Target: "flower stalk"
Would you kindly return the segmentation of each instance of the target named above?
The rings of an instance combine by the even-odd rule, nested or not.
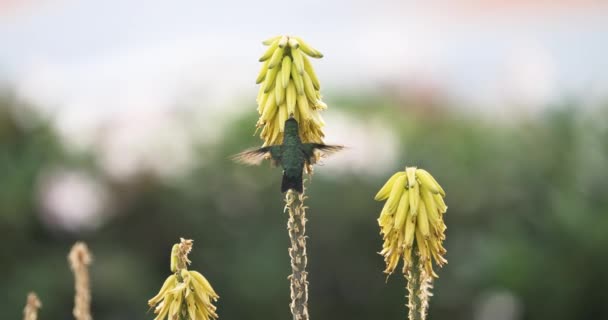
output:
[[[92,320],[90,309],[91,299],[90,279],[89,274],[89,266],[92,261],[92,257],[87,245],[83,242],[77,242],[72,248],[68,256],[69,263],[75,278],[75,293],[73,315],[76,320]]]
[[[23,320],[37,320],[38,315],[38,311],[41,307],[42,305],[39,299],[35,293],[34,292],[30,292],[27,297],[26,304],[26,305],[23,312],[24,315]]]
[[[342,146],[325,145],[323,141],[324,135],[323,128],[325,124],[319,112],[328,108],[322,100],[320,91],[321,85],[309,58],[323,58],[322,54],[299,37],[283,35],[270,38],[262,43],[268,47],[260,59],[263,64],[256,81],[260,86],[257,98],[258,110],[260,116],[256,126],[261,129],[260,137],[264,142],[263,147],[258,149],[250,149],[237,155],[232,159],[245,164],[258,165],[265,159],[270,159],[274,165],[280,165],[283,169],[283,179],[280,192],[285,192],[285,210],[289,215],[287,226],[291,245],[289,249],[292,272],[290,276],[291,302],[290,307],[294,320],[308,320],[308,285],[306,268],[307,262],[305,227],[306,223],[305,190],[303,186],[303,173],[312,174],[312,166],[322,157],[341,150]]]
[[[409,311],[408,320],[425,320],[427,315],[430,299],[432,295],[431,291],[433,278],[427,275],[423,264],[419,264],[419,257],[416,255],[413,260],[416,267],[407,272],[405,276],[407,282],[408,300],[408,309]]]
[[[309,320],[307,301],[308,303],[308,285],[306,268],[307,264],[306,238],[305,231],[306,222],[304,200],[306,199],[304,192],[300,194],[290,189],[285,196],[285,210],[289,215],[287,226],[291,245],[289,249],[289,253],[291,261],[292,274],[288,277],[290,281],[291,297],[291,301],[290,308],[293,316],[293,320]]]

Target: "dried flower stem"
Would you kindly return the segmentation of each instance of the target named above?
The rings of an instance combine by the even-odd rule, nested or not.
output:
[[[24,316],[23,319],[26,320],[37,320],[38,311],[41,307],[42,305],[36,294],[34,292],[30,292],[27,297],[26,305],[23,312]]]
[[[287,226],[291,244],[289,251],[291,259],[292,274],[289,276],[291,292],[291,302],[290,306],[293,317],[293,320],[309,320],[307,301],[308,301],[308,285],[306,268],[307,262],[305,226],[306,222],[304,200],[306,199],[304,192],[299,194],[290,189],[286,194],[285,200],[286,204],[285,209],[289,214],[289,218]]]
[[[171,271],[175,272],[179,276],[180,271],[187,268],[191,263],[188,256],[192,249],[193,245],[193,240],[189,239],[180,238],[180,243],[173,246],[171,256]]]
[[[192,249],[194,240],[190,239],[185,239],[180,237],[180,243],[173,246],[171,256],[171,269],[174,273],[177,278],[180,282],[184,282],[184,278],[182,275],[182,270],[188,270],[188,267],[191,263],[188,256]],[[183,304],[178,312],[180,318],[175,320],[189,320],[186,316],[188,313],[187,304]]]
[[[92,258],[89,250],[85,243],[81,242],[77,242],[72,248],[68,256],[69,263],[75,278],[75,293],[73,314],[76,320],[92,320],[90,309],[91,297],[89,273],[88,266],[92,263]]]
[[[405,276],[407,282],[408,298],[409,320],[425,320],[427,316],[430,298],[433,294],[429,291],[432,289],[432,276],[428,275],[423,264],[420,260],[419,254],[414,254],[413,261],[413,267],[409,270]]]

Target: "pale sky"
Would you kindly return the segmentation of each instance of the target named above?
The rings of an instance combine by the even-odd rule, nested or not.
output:
[[[332,94],[378,90],[387,84],[405,88],[422,84],[432,86],[469,111],[488,114],[497,118],[512,111],[514,104],[533,111],[561,98],[584,97],[585,104],[605,100],[608,94],[608,6],[592,0],[541,0],[535,1],[507,0],[402,1],[398,0],[284,1],[240,1],[0,0],[0,84],[15,89],[20,97],[35,104],[54,117],[59,130],[73,146],[95,147],[101,167],[111,175],[124,178],[143,168],[151,168],[164,175],[178,174],[200,159],[193,159],[190,139],[203,136],[212,139],[225,119],[254,103],[257,90],[254,80],[259,69],[258,57],[265,51],[260,41],[278,34],[295,34],[301,36],[326,55],[314,63],[330,108],[326,114],[328,143],[343,143],[350,147],[319,168],[337,174],[346,171],[384,176],[386,172],[402,165],[396,163],[399,141],[380,119],[354,119],[332,103]],[[94,201],[104,191],[87,177],[68,172],[59,176],[60,187],[50,185],[43,201],[53,217],[94,216],[104,204]],[[91,199],[80,207],[68,200],[74,188],[82,188],[78,198]],[[189,121],[197,123],[198,135],[192,135],[180,112],[186,108]],[[88,227],[92,219],[86,218],[73,228]],[[384,168],[373,172],[368,168]]]
[[[24,96],[49,108],[77,110],[71,112],[101,118],[102,114],[143,109],[163,109],[200,100],[207,101],[205,108],[223,108],[231,99],[252,96],[255,92],[254,80],[258,67],[257,57],[264,50],[259,41],[279,33],[299,34],[325,53],[325,58],[315,63],[327,89],[375,89],[380,83],[426,79],[454,98],[489,108],[504,101],[542,104],[565,95],[583,94],[604,95],[608,92],[608,42],[608,6],[594,5],[594,1],[538,1],[536,5],[526,5],[527,1],[452,1],[450,5],[437,1],[360,0],[356,1],[180,1],[81,1],[71,0],[6,1],[0,7],[0,77]]]
[[[106,128],[103,141],[96,141],[98,148],[108,149],[107,162],[122,165],[136,162],[122,158],[141,148],[144,155],[150,152],[138,138],[165,141],[168,147],[186,150],[174,136],[187,136],[175,114],[184,108],[197,111],[209,136],[213,134],[213,127],[231,114],[246,111],[237,109],[254,103],[256,88],[254,81],[259,68],[258,56],[265,50],[260,41],[277,34],[298,34],[324,53],[325,58],[313,62],[322,82],[332,118],[332,93],[373,91],[387,84],[399,87],[430,85],[472,112],[500,115],[515,111],[533,111],[561,98],[582,96],[585,103],[604,100],[608,94],[608,6],[597,1],[537,1],[531,6],[529,1],[417,1],[382,0],[332,1],[311,0],[305,1],[156,1],[0,0],[0,81],[15,89],[20,96],[53,115],[60,130],[76,143],[88,144],[100,128]],[[163,139],[149,135],[158,131],[173,134]],[[334,113],[334,119],[343,119],[344,114]]]

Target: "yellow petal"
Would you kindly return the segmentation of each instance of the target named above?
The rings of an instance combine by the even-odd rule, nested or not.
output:
[[[430,231],[428,218],[426,208],[424,203],[423,201],[419,203],[418,217],[417,220],[418,228],[425,239],[429,239],[430,235]]]
[[[398,177],[394,184],[388,199],[387,201],[388,205],[388,212],[393,213],[394,213],[397,208],[398,204],[399,201],[404,190],[405,190],[406,176],[401,176],[399,177]]]
[[[412,188],[416,183],[416,174],[415,176],[416,171],[416,167],[406,167],[406,173],[408,177],[408,188]]]
[[[152,306],[156,304],[161,300],[162,300],[167,292],[175,286],[176,282],[176,277],[175,275],[171,275],[166,279],[157,295],[150,299],[148,302],[149,305]]]
[[[193,271],[189,271],[194,281],[198,282],[207,293],[213,297],[219,297],[216,293],[207,279],[200,273],[196,271],[192,270]]]
[[[443,196],[445,196],[445,192],[443,189],[429,172],[423,169],[417,169],[416,171],[416,175],[420,180],[423,185],[424,186],[428,188],[434,193],[439,193]]]
[[[406,220],[408,211],[409,209],[409,197],[408,190],[404,190],[399,201],[399,204],[396,211],[394,222],[394,228],[398,231],[402,229]],[[403,232],[399,233],[403,234]]]
[[[374,199],[378,201],[384,200],[388,198],[389,196],[393,186],[398,177],[405,175],[406,173],[402,171],[401,171],[392,175],[377,193]]]
[[[414,184],[409,190],[410,206],[410,214],[415,217],[418,213],[420,199],[419,188],[419,184],[415,181]]]

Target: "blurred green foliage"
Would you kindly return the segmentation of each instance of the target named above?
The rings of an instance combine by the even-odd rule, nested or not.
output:
[[[606,109],[582,112],[574,105],[555,106],[537,117],[507,121],[446,112],[428,112],[384,100],[343,98],[341,111],[361,119],[375,113],[400,138],[399,165],[385,169],[386,176],[371,177],[363,173],[329,179],[318,173],[309,189],[309,236],[310,310],[312,319],[402,319],[406,317],[404,280],[396,273],[385,283],[376,218],[382,204],[372,200],[374,194],[390,174],[408,164],[427,168],[447,190],[447,266],[438,271],[429,319],[473,319],[482,298],[496,292],[510,292],[520,304],[522,319],[607,319],[608,311],[605,289],[608,285],[608,143]],[[250,132],[256,117],[252,113],[227,125],[222,141],[197,145],[196,153],[202,161],[188,174],[166,181],[146,172],[127,180],[114,181],[95,165],[95,153],[86,156],[69,154],[50,124],[6,94],[0,97],[0,270],[0,314],[2,319],[19,319],[27,291],[36,290],[43,303],[41,319],[69,319],[72,313],[72,280],[65,256],[74,240],[85,240],[95,255],[92,269],[93,311],[96,319],[153,319],[146,304],[168,275],[170,247],[182,236],[195,239],[192,269],[199,270],[211,281],[221,297],[218,311],[222,319],[276,319],[289,317],[289,301],[286,219],[279,190],[280,172],[267,166],[253,169],[228,162],[227,156],[259,142]],[[88,171],[110,189],[112,202],[109,221],[95,232],[69,233],[46,227],[42,221],[37,182],[43,172],[55,166],[70,167]]]

